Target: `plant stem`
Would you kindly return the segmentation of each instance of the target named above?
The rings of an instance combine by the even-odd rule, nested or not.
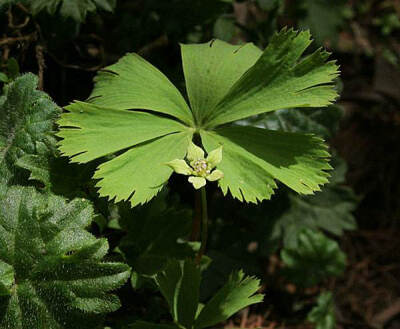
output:
[[[201,191],[196,189],[195,194],[195,201],[194,212],[194,216],[192,224],[192,230],[190,236],[190,241],[196,241],[199,239],[201,227],[202,208],[201,205],[202,201],[201,200]]]
[[[201,246],[196,258],[196,263],[199,264],[204,253],[206,248],[208,235],[208,220],[207,203],[206,190],[203,186],[200,190],[201,196],[202,216],[202,225],[201,242]]]

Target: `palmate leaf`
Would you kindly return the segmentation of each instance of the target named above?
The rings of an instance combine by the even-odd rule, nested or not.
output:
[[[206,328],[217,324],[226,320],[234,314],[244,308],[255,303],[259,303],[263,301],[263,295],[259,294],[255,294],[259,287],[259,280],[252,277],[246,277],[242,271],[238,271],[231,274],[228,281],[202,309],[199,314],[195,322],[195,328],[201,329],[202,328]]]
[[[76,199],[68,203],[61,197],[40,194],[32,187],[13,187],[8,190],[7,196],[0,200],[0,292],[0,329],[13,328],[17,329],[28,328],[58,329],[67,328],[96,328],[101,322],[103,313],[114,311],[120,307],[119,299],[108,292],[117,288],[125,282],[130,274],[129,268],[126,264],[101,262],[109,247],[105,239],[97,239],[84,229],[90,224],[93,210],[86,200]]]
[[[176,322],[182,325],[186,328],[192,328],[199,305],[199,292],[201,276],[200,271],[194,262],[190,260],[184,262],[172,261],[163,272],[157,275],[156,280],[164,297],[167,301],[169,305],[171,314],[175,322]]]
[[[156,280],[164,297],[167,301],[170,309],[171,314],[178,328],[193,329],[200,329],[210,327],[226,320],[231,316],[242,309],[256,303],[260,303],[263,299],[263,295],[256,293],[259,288],[259,280],[251,277],[246,277],[242,271],[233,272],[227,282],[205,305],[199,304],[199,293],[201,277],[201,273],[199,268],[192,260],[180,261],[175,260],[170,262],[165,270],[156,276]],[[158,328],[156,324],[138,322],[129,328],[139,329],[141,323],[144,329],[149,329]],[[176,328],[175,326],[160,326],[160,328],[171,329]]]
[[[346,266],[346,255],[341,251],[337,242],[325,236],[323,233],[309,229],[306,229],[298,235],[298,242],[295,248],[286,248],[281,251],[281,257],[285,265],[284,272],[294,283],[306,287],[317,284],[327,277],[334,276],[338,276],[343,273]]]
[[[219,167],[225,177],[218,182],[225,195],[229,190],[235,198],[249,202],[256,202],[270,198],[276,185],[275,178],[301,194],[311,194],[327,181],[329,166],[327,162],[328,153],[321,139],[307,135],[271,132],[267,130],[242,127],[218,128],[219,125],[262,113],[290,107],[319,107],[329,105],[337,95],[332,82],[338,74],[338,69],[334,62],[326,62],[328,54],[320,49],[300,61],[301,56],[311,42],[309,33],[284,29],[274,37],[263,53],[253,45],[233,46],[219,40],[197,45],[181,45],[182,57],[187,90],[191,108],[186,103],[178,91],[162,73],[137,55],[130,54],[98,74],[94,90],[88,103],[76,103],[69,108],[70,112],[62,116],[60,137],[65,138],[60,144],[61,150],[74,161],[87,162],[108,154],[117,154],[116,158],[101,165],[94,177],[99,179],[100,194],[119,201],[129,199],[133,206],[147,202],[159,192],[170,176],[171,170],[164,167],[167,162],[183,163],[188,143],[194,135],[201,134],[202,145],[209,153],[223,144],[223,159]]]
[[[0,189],[5,187],[11,180],[18,182],[18,174],[15,166],[19,159],[31,155],[35,155],[41,159],[45,158],[54,151],[55,140],[52,131],[55,119],[59,116],[60,110],[45,93],[37,90],[38,78],[32,74],[25,74],[15,79],[15,81],[9,84],[6,92],[4,101],[0,106],[0,179],[1,185]]]

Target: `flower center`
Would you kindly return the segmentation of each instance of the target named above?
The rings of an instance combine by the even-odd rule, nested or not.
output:
[[[208,169],[208,165],[206,161],[207,160],[202,159],[200,160],[196,160],[192,165],[193,168],[195,172],[198,176],[204,176],[210,173],[210,170]]]

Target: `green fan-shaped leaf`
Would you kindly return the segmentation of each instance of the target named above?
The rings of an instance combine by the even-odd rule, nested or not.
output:
[[[154,111],[170,115],[179,119],[189,125],[193,125],[193,117],[191,111],[183,97],[174,85],[169,81],[167,77],[151,64],[136,54],[128,54],[121,59],[115,64],[108,67],[104,70],[99,72],[95,79],[96,84],[90,98],[92,103],[104,107],[122,110],[131,109],[141,109]]]
[[[322,280],[330,276],[338,276],[343,273],[346,265],[346,256],[340,249],[336,241],[330,239],[320,232],[308,229],[306,229],[298,235],[298,242],[295,248],[286,248],[281,251],[281,256],[283,261],[286,266],[285,273],[293,282],[302,286],[311,286],[317,284]]]
[[[186,328],[192,328],[193,323],[197,312],[199,300],[199,292],[201,275],[200,270],[193,261],[187,260],[183,262],[173,261],[170,262],[165,270],[157,275],[156,280],[164,297],[167,301],[169,305],[171,314],[176,322],[182,325]]]
[[[13,176],[17,181],[19,180],[15,177],[16,171],[15,163],[22,157],[28,155],[36,155],[41,158],[46,157],[54,151],[55,140],[51,133],[55,120],[59,114],[60,110],[45,93],[37,90],[38,78],[30,73],[19,77],[9,84],[5,94],[4,102],[0,106],[0,182],[3,187]]]
[[[205,126],[212,127],[225,123],[245,118],[253,115],[285,108],[302,107],[322,107],[331,104],[338,95],[333,87],[332,81],[338,76],[338,67],[334,61],[326,62],[330,54],[320,49],[300,61],[301,56],[311,43],[309,31],[299,32],[284,29],[273,37],[270,43],[259,59],[232,87],[227,94],[218,104],[206,121]]]
[[[232,273],[228,281],[204,307],[200,312],[195,322],[194,328],[197,329],[206,328],[217,324],[228,319],[231,316],[242,309],[253,304],[262,302],[264,296],[256,293],[259,288],[259,280],[251,277],[246,277],[242,271]]]
[[[121,306],[117,297],[108,293],[122,285],[129,276],[129,268],[126,264],[101,262],[103,257],[107,252],[108,246],[106,239],[97,239],[84,229],[90,224],[93,210],[86,200],[76,199],[68,203],[60,197],[39,194],[34,188],[13,187],[8,191],[7,196],[0,200],[0,272],[0,284],[2,292],[0,299],[0,329],[38,328],[43,329],[84,328],[93,329],[101,323],[103,313],[114,311]]]
[[[242,46],[232,45],[220,40],[214,40],[210,42],[201,44],[181,45],[183,67],[186,81],[186,87],[192,109],[198,123],[201,123],[203,119],[211,113],[217,104],[226,94],[231,87],[243,74],[247,70],[255,63],[262,53],[260,49],[250,43]]]
[[[299,60],[311,42],[309,33],[284,29],[272,39],[271,43],[263,53],[252,44],[233,46],[218,40],[198,45],[182,45],[182,57],[188,95],[195,118],[181,94],[161,72],[135,54],[126,55],[117,63],[100,72],[96,79],[96,86],[89,101],[93,104],[77,103],[67,108],[71,113],[64,114],[59,122],[62,127],[59,136],[64,138],[60,145],[60,150],[74,161],[85,162],[110,154],[117,154],[116,158],[101,165],[94,177],[99,179],[100,194],[116,201],[129,200],[133,206],[144,203],[154,197],[170,177],[171,170],[164,165],[168,162],[184,165],[185,148],[193,133],[202,135],[203,145],[208,153],[223,145],[222,161],[215,172],[220,179],[219,184],[225,194],[230,191],[236,199],[255,202],[270,198],[276,185],[275,178],[301,194],[311,194],[328,181],[326,172],[330,167],[327,162],[328,153],[322,140],[310,135],[292,134],[247,127],[230,127],[220,129],[216,126],[262,113],[290,107],[321,107],[329,104],[337,97],[332,82],[338,74],[338,68],[334,62],[326,62],[328,54],[320,49],[303,59]],[[205,183],[205,178],[196,178],[201,181],[195,186]]]
[[[232,126],[218,129],[214,133],[208,132],[202,132],[202,140],[206,150],[210,150],[219,145],[223,145],[223,160],[217,167],[224,172],[225,176],[219,183],[225,195],[229,189],[233,197],[251,202],[255,202],[271,198],[275,185],[273,178],[277,179],[297,192],[303,194],[311,194],[319,189],[319,185],[326,183],[328,174],[324,171],[331,168],[327,162],[328,153],[325,146],[319,138],[309,135],[280,132],[251,127]]]
[[[71,18],[80,23],[85,21],[86,17],[89,12],[94,12],[97,8],[112,12],[115,7],[116,0],[31,0],[26,2],[30,9],[33,15],[36,15],[44,10],[46,10],[49,14],[53,15],[59,10],[60,15],[65,18]]]
[[[336,328],[336,321],[334,303],[332,293],[328,292],[323,292],[318,298],[317,305],[313,307],[307,317],[307,320],[315,324],[315,329],[332,329]]]
[[[172,169],[165,164],[177,158],[183,158],[185,155],[192,136],[191,133],[185,132],[165,136],[156,140],[135,147],[131,149],[111,160],[100,165],[93,178],[100,179],[97,185],[100,189],[99,191],[100,195],[109,197],[110,199],[115,198],[115,202],[123,200],[129,200],[133,206],[144,203],[152,199],[163,187],[172,173]]]

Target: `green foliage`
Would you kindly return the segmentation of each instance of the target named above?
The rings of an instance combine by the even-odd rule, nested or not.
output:
[[[299,23],[300,27],[310,29],[319,44],[324,44],[324,42],[337,42],[338,32],[343,25],[346,17],[345,15],[346,11],[345,8],[346,0],[338,0],[333,3],[326,0],[306,0],[301,2],[301,8],[305,13],[304,17],[301,18]]]
[[[309,33],[284,29],[273,37],[269,46],[262,52],[252,44],[233,46],[218,40],[196,45],[181,45],[182,57],[187,91],[191,106],[191,110],[177,90],[161,72],[135,54],[130,54],[100,73],[95,79],[96,85],[88,103],[76,103],[66,108],[70,112],[63,115],[60,121],[60,150],[77,162],[87,162],[106,155],[118,153],[115,158],[101,165],[93,178],[99,179],[100,194],[116,201],[129,200],[133,206],[147,202],[163,188],[172,172],[165,164],[172,160],[185,158],[187,146],[193,135],[200,133],[204,149],[209,152],[223,145],[223,161],[216,167],[223,171],[225,176],[218,182],[225,195],[229,190],[235,198],[249,202],[257,202],[270,198],[276,185],[274,179],[279,180],[300,194],[311,194],[328,181],[326,171],[331,168],[327,163],[328,152],[322,141],[316,137],[285,133],[276,133],[261,129],[234,127],[215,129],[219,125],[258,114],[289,107],[319,107],[329,105],[337,95],[332,84],[338,73],[336,64],[332,61],[326,62],[329,53],[318,50],[302,60],[298,60],[311,42]],[[97,138],[99,134],[113,138],[105,138],[100,144]]]
[[[239,121],[240,125],[250,125],[255,127],[282,131],[304,133],[312,133],[325,139],[329,139],[334,136],[337,131],[339,122],[343,115],[343,109],[337,105],[330,105],[327,110],[324,108],[308,109],[293,111],[286,109],[279,110],[274,112],[260,115]]]
[[[164,297],[168,303],[172,317],[178,328],[197,329],[207,328],[224,321],[240,310],[250,305],[261,302],[264,296],[256,293],[259,288],[259,280],[250,277],[246,277],[242,271],[232,273],[227,282],[205,305],[199,304],[199,292],[201,276],[200,269],[190,260],[184,261],[170,261],[165,270],[156,276],[156,280]],[[131,328],[138,328],[141,324],[145,329],[156,328],[155,324],[139,322],[134,324]],[[176,328],[174,325],[170,326],[168,325],[164,328]]]
[[[308,321],[309,321],[315,324],[315,329],[332,329],[336,328],[334,302],[333,298],[332,293],[328,292],[324,292],[318,297],[317,304],[310,312],[307,317]]]
[[[119,298],[108,293],[122,285],[130,275],[129,266],[119,263],[102,262],[102,259],[109,249],[106,239],[97,239],[84,229],[90,224],[94,212],[88,201],[76,199],[68,203],[60,197],[39,194],[33,187],[12,187],[0,201],[0,253],[1,289],[0,328],[41,328],[45,329],[77,328],[94,328],[102,321],[102,313],[114,311],[120,307]]]
[[[161,193],[157,198],[153,199],[149,204],[136,208],[132,211],[131,209],[120,209],[120,214],[121,218],[119,222],[123,230],[127,231],[127,233],[120,242],[119,247],[123,253],[128,263],[137,272],[142,275],[153,275],[164,269],[169,259],[182,259],[193,256],[193,250],[183,239],[189,235],[191,228],[192,217],[191,212],[185,209],[178,210],[169,204],[170,202],[165,199],[165,193]]]
[[[283,261],[286,266],[284,270],[289,279],[299,285],[306,287],[316,285],[324,279],[330,276],[338,276],[343,273],[346,265],[346,256],[340,249],[336,241],[330,239],[320,232],[308,229],[298,234],[298,240],[295,248],[286,248],[281,251],[281,256]]]
[[[84,22],[88,13],[94,12],[98,9],[100,9],[111,12],[115,8],[116,0],[24,0],[23,3],[28,6],[29,9],[33,15],[37,15],[44,11],[51,15],[59,14],[64,18],[71,18],[77,22],[80,23]],[[11,0],[11,3],[16,3],[20,1]]]
[[[47,156],[55,151],[54,147],[55,141],[52,131],[54,120],[58,117],[60,110],[51,100],[46,94],[36,89],[38,81],[37,77],[31,74],[25,74],[15,80],[7,85],[4,102],[0,106],[0,183],[0,191],[18,175],[15,165],[19,161],[34,154],[38,161],[43,161]]]

